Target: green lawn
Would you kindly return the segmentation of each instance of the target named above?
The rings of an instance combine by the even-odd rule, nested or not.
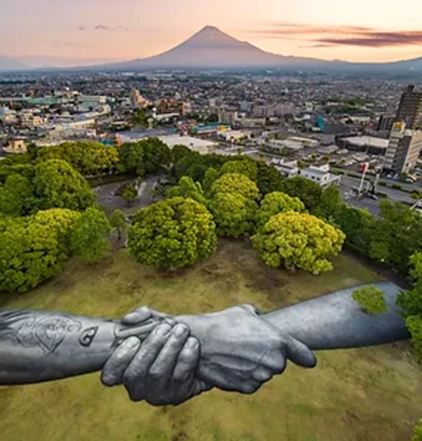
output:
[[[410,355],[408,343],[403,343],[376,348],[318,353],[319,366],[308,371],[290,365],[285,374],[268,383],[256,395],[248,396],[213,391],[177,407],[155,408],[143,403],[131,403],[121,388],[107,389],[101,386],[97,374],[58,382],[22,387],[0,388],[0,440],[5,441],[20,440],[65,441],[127,440],[158,441],[338,441],[359,440],[410,441],[413,426],[422,415],[422,371]],[[73,259],[59,277],[44,286],[25,295],[6,297],[0,303],[1,308],[32,308],[65,311],[71,313],[110,317],[118,317],[136,306],[145,304],[170,313],[194,313],[219,310],[238,303],[250,302],[265,311],[337,289],[377,279],[376,275],[355,261],[341,255],[335,261],[335,271],[320,277],[299,273],[294,275],[272,269],[262,264],[246,242],[220,242],[219,252],[214,258],[176,275],[169,275],[138,264],[124,251],[108,256],[99,265],[87,265]]]

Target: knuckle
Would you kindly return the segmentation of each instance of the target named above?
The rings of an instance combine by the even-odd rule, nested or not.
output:
[[[242,388],[241,392],[245,394],[251,394],[255,392],[260,388],[260,384],[248,383],[247,383],[243,385]]]
[[[115,381],[113,376],[107,373],[103,373],[101,376],[101,382],[104,386],[109,387],[111,387],[115,385]]]

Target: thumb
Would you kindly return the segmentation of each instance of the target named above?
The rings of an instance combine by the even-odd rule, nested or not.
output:
[[[295,364],[302,367],[309,368],[314,368],[317,364],[317,360],[315,356],[312,352],[306,345],[299,341],[289,336],[286,341],[287,345],[286,346],[286,358],[293,362]]]

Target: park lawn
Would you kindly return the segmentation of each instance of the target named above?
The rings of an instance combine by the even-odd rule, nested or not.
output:
[[[50,441],[140,440],[145,441],[325,441],[373,440],[396,441],[410,440],[413,427],[422,415],[422,370],[413,359],[407,342],[383,347],[318,353],[319,365],[312,371],[289,366],[285,374],[271,381],[255,394],[250,396],[212,391],[177,407],[154,408],[144,403],[131,403],[122,388],[107,389],[100,385],[98,374],[62,381],[21,387],[0,387],[0,440],[5,441],[37,440]],[[0,308],[30,308],[56,310],[83,315],[118,317],[137,306],[145,304],[168,313],[195,313],[218,310],[247,301],[266,311],[341,288],[376,280],[376,275],[356,261],[343,254],[334,260],[335,271],[319,277],[302,273],[292,274],[265,266],[246,242],[220,241],[218,253],[211,259],[176,274],[168,274],[136,263],[125,250],[106,256],[99,264],[91,265],[72,260],[61,275],[42,287],[24,295],[4,296]]]

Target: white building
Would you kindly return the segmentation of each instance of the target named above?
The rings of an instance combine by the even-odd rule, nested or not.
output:
[[[297,160],[291,161],[286,161],[283,159],[279,159],[273,158],[270,164],[274,166],[284,177],[290,178],[298,176],[300,172],[300,170],[297,164]]]
[[[334,175],[330,173],[330,168],[328,164],[318,166],[310,166],[301,170],[300,171],[300,176],[313,181],[317,183],[322,187],[328,187],[332,185],[338,186],[341,182],[341,176]]]
[[[158,138],[172,149],[175,145],[182,145],[187,147],[193,151],[201,154],[205,154],[209,153],[211,147],[218,145],[216,143],[189,136],[171,135],[166,135],[164,136],[159,136]]]

